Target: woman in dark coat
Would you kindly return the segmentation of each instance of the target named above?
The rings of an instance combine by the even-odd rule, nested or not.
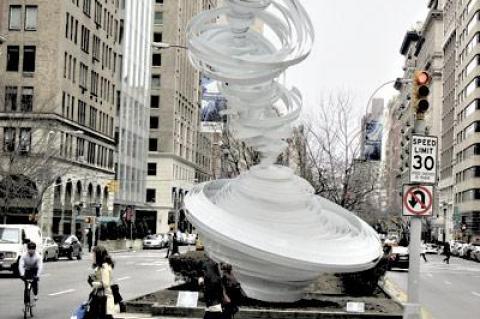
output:
[[[235,277],[232,272],[232,266],[226,263],[221,265],[222,273],[222,284],[225,290],[225,294],[226,294],[228,298],[224,298],[223,307],[224,319],[233,319],[235,314],[238,312],[242,296],[243,296],[240,284]]]
[[[444,260],[442,260],[448,264],[449,264],[449,262],[451,254],[450,244],[447,242],[444,243],[444,248],[443,252],[445,256]]]
[[[212,261],[205,262],[204,269],[203,285],[204,287],[204,297],[206,306],[205,313],[203,319],[223,319],[222,308],[223,293],[223,289],[222,282],[219,270],[218,264]]]

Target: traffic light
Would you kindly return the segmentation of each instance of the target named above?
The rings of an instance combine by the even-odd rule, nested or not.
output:
[[[412,104],[418,119],[423,119],[424,115],[429,108],[429,104],[428,97],[430,93],[430,88],[431,78],[430,74],[426,71],[415,71],[414,74],[412,84]]]

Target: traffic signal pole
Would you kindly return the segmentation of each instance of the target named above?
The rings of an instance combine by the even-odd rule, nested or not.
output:
[[[408,285],[408,294],[407,303],[405,307],[403,319],[421,319],[420,290],[420,259],[421,245],[422,217],[416,216],[411,216],[410,221],[409,260]],[[412,85],[412,105],[415,112],[415,118],[414,131],[415,135],[426,136],[426,129],[425,114],[429,108],[429,103],[427,99],[430,92],[429,87],[431,79],[430,75],[424,71],[419,71],[414,74]]]
[[[408,296],[407,303],[405,306],[404,319],[421,319],[420,290],[420,259],[421,245],[422,217],[411,216],[410,219],[410,227],[409,256],[408,288]],[[415,122],[414,130],[415,134],[422,135],[426,135],[425,121],[417,118]]]

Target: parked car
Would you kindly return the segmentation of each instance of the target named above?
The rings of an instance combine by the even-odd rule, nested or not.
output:
[[[75,235],[59,235],[52,238],[58,244],[59,250],[59,257],[66,257],[72,260],[75,256],[79,261],[82,257],[82,247],[78,239]]]
[[[460,256],[460,251],[464,249],[462,248],[467,244],[462,241],[454,241],[451,245],[451,254],[454,256]]]
[[[409,265],[409,256],[408,247],[398,246],[393,246],[391,251],[388,257],[388,263],[387,267],[390,271],[393,268],[399,268],[408,269]]]
[[[426,244],[426,253],[429,254],[438,254],[439,252],[439,246],[436,244],[435,244],[430,243]]]
[[[197,238],[197,234],[187,234],[186,243],[189,245],[195,245],[196,243]]]
[[[43,237],[43,260],[46,261],[50,259],[57,260],[58,260],[59,256],[59,247],[57,243],[49,237],[45,237],[44,239]]]
[[[465,249],[464,257],[468,259],[475,260],[477,260],[476,256],[480,251],[480,242],[476,242],[468,245]]]
[[[148,235],[143,241],[143,248],[146,249],[160,249],[166,247],[168,244],[168,239],[167,235],[161,234],[155,234],[153,235]]]
[[[25,244],[30,241],[37,244],[37,252],[41,255],[43,254],[42,250],[42,235],[39,227],[34,225],[13,224],[9,225],[0,225],[0,271],[4,270],[11,271],[18,276],[18,261],[26,249]]]

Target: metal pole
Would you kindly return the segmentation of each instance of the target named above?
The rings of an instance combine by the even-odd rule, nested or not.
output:
[[[421,217],[410,217],[410,231],[409,254],[408,290],[408,298],[407,303],[405,306],[404,319],[421,319],[420,292],[419,294],[420,286],[420,260],[421,240],[422,222]],[[426,134],[426,126],[424,119],[417,118],[415,122],[414,131],[417,134],[422,135]]]

